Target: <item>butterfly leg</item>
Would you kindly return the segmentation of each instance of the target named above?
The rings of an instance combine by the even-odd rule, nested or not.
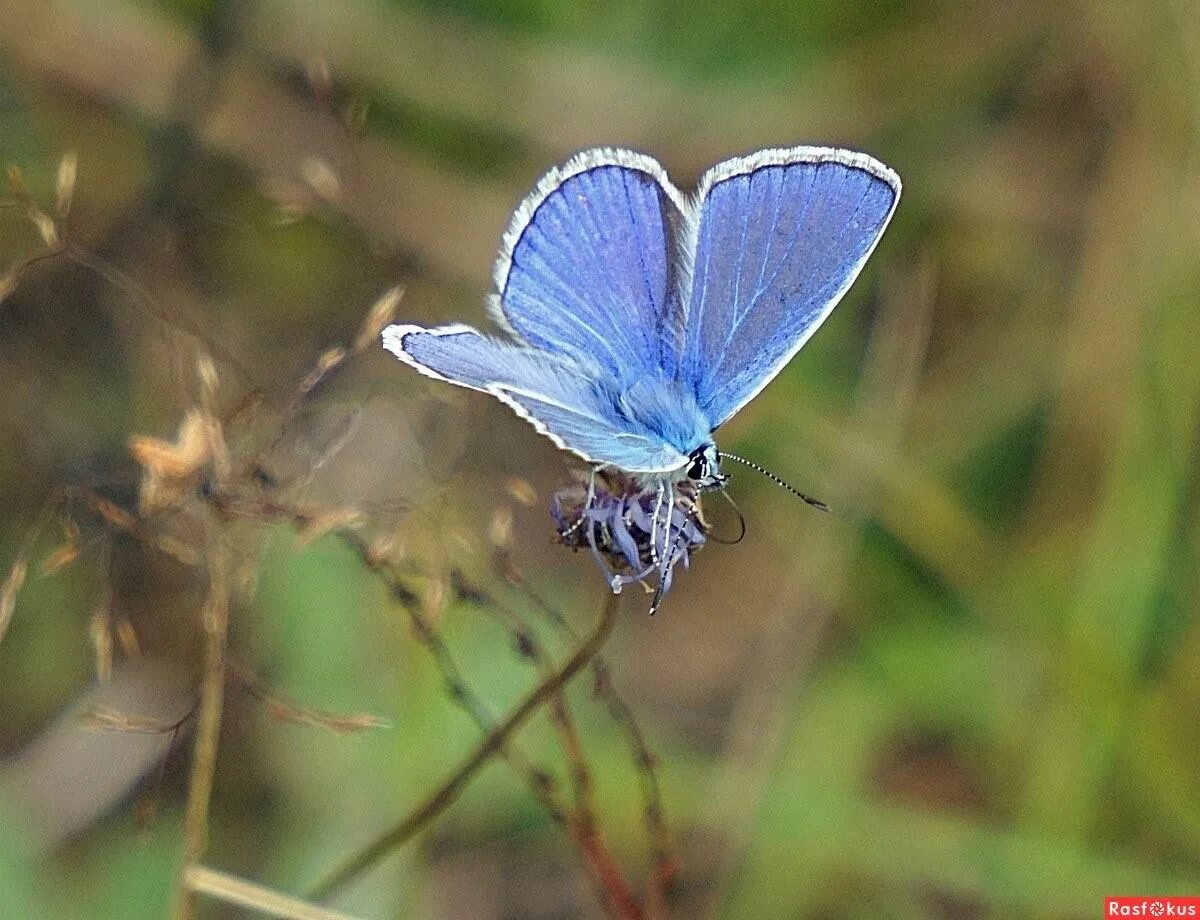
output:
[[[585,509],[590,509],[595,499],[595,488],[596,478],[599,468],[596,464],[590,468],[589,482],[585,500]]]
[[[664,494],[669,496],[669,502],[666,506],[667,517],[664,523],[663,546],[661,554],[658,554],[656,536],[651,534],[652,557],[658,570],[658,581],[649,611],[650,617],[655,614],[667,587],[669,576],[671,555],[674,547],[668,545],[671,541],[671,522],[673,518],[675,501],[675,492],[673,483],[664,488],[660,483],[659,494],[652,525],[652,532],[657,530],[659,517],[663,507]]]
[[[589,480],[584,502],[580,516],[576,522],[561,535],[564,537],[569,537],[583,525],[585,519],[595,500],[595,489],[596,477],[600,467],[594,464],[590,469]],[[596,522],[592,522],[593,530]]]
[[[657,567],[660,557],[658,549],[658,537],[659,521],[663,507],[666,488],[661,481],[657,486],[656,500],[651,520],[650,546],[652,563]]]

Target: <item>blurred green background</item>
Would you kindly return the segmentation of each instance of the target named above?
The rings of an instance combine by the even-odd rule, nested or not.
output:
[[[731,488],[751,527],[742,544],[705,548],[653,621],[632,593],[605,654],[656,755],[679,872],[672,917],[1100,917],[1105,894],[1200,893],[1200,629],[1198,625],[1200,330],[1200,7],[1190,1],[1014,3],[500,0],[310,3],[281,0],[0,0],[0,161],[19,164],[32,196],[50,208],[61,155],[79,154],[69,238],[124,273],[107,279],[64,257],[32,264],[0,307],[0,564],[5,569],[56,486],[79,483],[132,507],[140,474],[126,448],[133,433],[171,437],[196,396],[193,329],[216,346],[225,408],[260,389],[274,418],[323,348],[350,340],[379,292],[404,282],[403,319],[481,323],[492,256],[511,209],[547,167],[594,143],[649,151],[687,189],[711,162],[764,146],[819,142],[868,150],[900,172],[906,189],[894,222],[861,279],[801,356],[721,434],[723,447],[755,459],[836,508],[819,516],[740,469]],[[230,694],[216,780],[209,864],[296,894],[403,813],[472,748],[478,736],[377,580],[331,536],[301,547],[285,527],[232,527],[243,578],[232,614],[232,653],[286,697],[331,710],[377,713],[393,727],[350,737],[281,722],[244,694]],[[177,869],[188,748],[176,744],[161,770],[140,736],[82,733],[70,707],[95,699],[96,610],[116,611],[167,677],[117,653],[114,707],[176,713],[197,660],[195,578],[78,513],[85,553],[56,577],[30,575],[0,649],[0,917],[163,916]],[[433,386],[379,353],[356,358],[269,443],[274,470],[310,500],[375,509],[415,506],[392,522],[427,595],[458,567],[489,586],[485,533],[497,507],[513,507],[516,563],[583,630],[605,590],[589,559],[555,547],[546,503],[571,478],[568,460],[500,405]],[[504,763],[493,763],[434,826],[335,902],[365,917],[596,917],[601,911],[563,835]],[[622,736],[580,680],[570,693],[596,780],[600,818],[618,859],[640,886],[646,850],[635,771]],[[445,637],[470,683],[498,714],[537,681],[496,621],[468,603],[436,610]],[[18,206],[0,209],[0,272],[46,248]],[[555,764],[554,735],[539,720],[519,740],[530,756]],[[539,492],[531,507],[509,497],[513,475]],[[238,915],[209,900],[205,916]]]

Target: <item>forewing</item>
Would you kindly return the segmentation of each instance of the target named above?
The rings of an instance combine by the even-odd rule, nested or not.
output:
[[[506,404],[560,446],[593,463],[609,464],[628,471],[665,471],[682,465],[687,459],[663,440],[621,415],[599,377],[600,373],[595,364],[559,358],[538,349],[498,341],[462,324],[428,329],[410,325],[394,325],[383,331],[383,345],[393,354],[422,373],[436,379],[488,393]]]
[[[823,322],[857,276],[892,215],[900,193],[900,181],[892,170],[865,154],[827,148],[794,148],[764,151],[717,165],[702,178],[697,195],[698,218],[685,245],[692,267],[687,303],[685,340],[681,376],[693,385],[701,408],[715,429],[740,409],[773,379]]]
[[[594,361],[616,380],[627,383],[653,370],[674,368],[683,319],[675,279],[673,243],[687,206],[656,160],[626,150],[600,149],[585,151],[543,178],[531,196],[518,208],[503,240],[495,272],[497,291],[492,310],[497,321],[530,345],[566,356]]]

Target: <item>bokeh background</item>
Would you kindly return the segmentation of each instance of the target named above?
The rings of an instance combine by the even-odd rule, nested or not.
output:
[[[296,385],[328,346],[351,341],[372,301],[403,282],[402,318],[482,322],[492,256],[511,209],[547,167],[594,143],[652,152],[685,189],[715,160],[770,144],[829,143],[868,150],[900,172],[906,189],[892,226],[859,282],[800,357],[722,433],[722,446],[757,460],[835,507],[819,516],[740,468],[731,488],[750,526],[740,545],[706,547],[653,621],[631,591],[605,656],[654,753],[678,870],[669,916],[1043,918],[1100,916],[1104,894],[1200,893],[1200,631],[1198,621],[1200,334],[1200,8],[1187,0],[980,3],[702,0],[686,5],[628,0],[359,0],[330,4],[261,0],[0,0],[0,160],[19,165],[30,195],[50,213],[62,154],[79,157],[68,235],[78,254],[27,262],[48,249],[14,196],[0,212],[0,272],[24,265],[0,306],[0,570],[28,550],[31,568],[0,649],[0,916],[154,917],[168,909],[179,859],[188,737],[84,729],[81,706],[170,721],[186,714],[199,660],[197,575],[71,505],[82,552],[72,566],[42,577],[37,562],[62,539],[57,521],[26,539],[55,488],[82,485],[133,509],[142,472],[127,450],[132,434],[171,438],[197,397],[196,350],[213,353],[226,413],[259,392],[236,450],[269,459],[271,481],[308,500],[363,510],[375,534],[394,531],[418,592],[471,685],[498,715],[538,680],[495,619],[444,589],[456,569],[503,593],[487,562],[495,515],[512,513],[513,562],[581,630],[596,616],[605,588],[589,559],[553,545],[548,497],[571,481],[571,463],[500,405],[426,382],[380,353],[359,354],[297,406]],[[299,542],[289,526],[249,520],[224,527],[239,560],[230,653],[288,700],[388,719],[391,727],[344,736],[282,720],[242,689],[230,689],[215,784],[208,864],[295,894],[404,813],[476,745],[479,736],[375,576],[334,536]],[[471,918],[602,916],[566,836],[505,763],[492,763],[440,819],[334,902],[363,916]],[[571,692],[607,838],[637,888],[645,884],[647,840],[626,738],[580,680]],[[559,770],[553,733],[541,718],[519,736],[523,751]],[[98,684],[108,642],[113,675]],[[205,900],[206,916],[239,915]]]

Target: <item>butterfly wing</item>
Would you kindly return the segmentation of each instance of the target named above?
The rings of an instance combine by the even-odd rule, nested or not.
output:
[[[598,364],[613,380],[629,383],[651,371],[674,367],[682,316],[672,248],[689,206],[654,159],[626,150],[598,149],[583,152],[545,176],[532,194],[519,206],[503,239],[495,271],[497,294],[492,301],[493,318],[525,343],[552,353]]]
[[[696,197],[698,216],[683,247],[691,257],[690,291],[685,292],[686,328],[680,375],[693,386],[701,409],[716,429],[763,389],[814,333],[853,282],[885,229],[898,201],[901,183],[892,170],[865,154],[827,148],[801,147],[766,151],[720,163],[702,177]]]
[[[619,410],[615,392],[604,385],[602,374],[594,364],[559,357],[540,349],[498,341],[462,324],[427,329],[411,325],[392,325],[383,332],[383,345],[396,356],[428,377],[488,393],[506,404],[561,447],[592,463],[608,464],[632,472],[658,472],[680,467],[687,459],[647,426],[629,418]]]

